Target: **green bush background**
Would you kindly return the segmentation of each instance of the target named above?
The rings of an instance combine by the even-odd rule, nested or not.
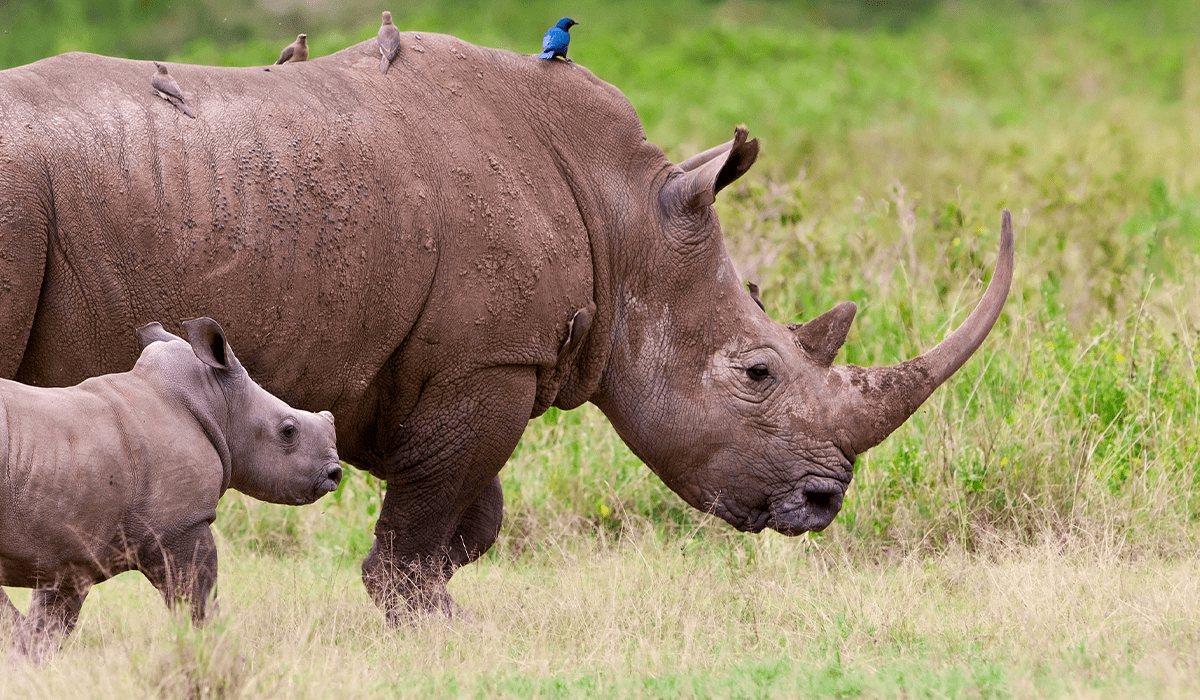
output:
[[[1080,535],[1117,543],[1123,551],[1194,552],[1200,506],[1198,341],[1200,70],[1195,4],[1173,1],[819,2],[670,0],[657,2],[409,2],[391,8],[401,29],[452,33],[472,42],[532,54],[545,28],[566,13],[577,20],[570,56],[629,96],[653,141],[676,161],[728,138],[738,123],[763,142],[759,163],[717,203],[728,247],[743,275],[761,285],[768,310],[780,323],[807,319],[845,299],[857,302],[861,310],[840,361],[866,365],[896,362],[926,350],[963,319],[978,298],[994,264],[1000,208],[1011,208],[1017,224],[1017,275],[1005,312],[982,350],[888,441],[861,458],[842,515],[818,539],[867,557]],[[107,2],[51,1],[0,5],[0,68],[75,49],[152,60],[230,65],[269,64],[298,31],[308,32],[313,59],[375,35],[380,7],[355,0],[339,3],[116,0]],[[535,419],[503,474],[507,502],[506,526],[492,557],[520,557],[532,548],[557,547],[564,536],[616,541],[633,531],[742,558],[755,555],[754,540],[688,508],[632,456],[593,408]],[[226,545],[279,554],[315,548],[357,557],[365,553],[383,485],[354,471],[341,490],[311,508],[285,509],[230,495],[218,520]]]

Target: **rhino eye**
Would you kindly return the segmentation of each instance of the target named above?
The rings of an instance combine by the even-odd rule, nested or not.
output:
[[[752,380],[758,382],[762,381],[770,377],[770,372],[766,364],[759,363],[746,369],[747,376]]]
[[[281,438],[284,442],[289,444],[294,442],[299,432],[297,427],[292,422],[286,422],[280,427],[279,434]]]

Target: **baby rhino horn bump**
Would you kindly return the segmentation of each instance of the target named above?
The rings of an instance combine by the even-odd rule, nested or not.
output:
[[[207,317],[203,317],[183,322],[189,341],[197,357],[208,366],[218,369],[227,370],[231,368],[229,348],[222,328],[216,321]]]
[[[798,343],[818,365],[829,367],[844,343],[857,310],[856,304],[848,301],[840,304],[815,319],[803,324],[789,324],[788,328]]]

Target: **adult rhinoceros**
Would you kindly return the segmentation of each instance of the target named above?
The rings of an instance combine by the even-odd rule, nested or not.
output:
[[[743,287],[723,246],[713,198],[755,162],[759,144],[739,128],[733,140],[675,165],[647,140],[634,110],[620,92],[579,66],[472,46],[450,36],[407,33],[391,71],[381,76],[373,40],[310,62],[269,68],[170,67],[196,117],[188,118],[150,91],[151,63],[68,53],[0,74],[0,375],[34,385],[68,385],[131,365],[139,351],[128,329],[158,318],[219,317],[244,364],[265,388],[300,408],[337,414],[338,449],[345,460],[388,482],[373,546],[363,565],[363,583],[391,620],[404,609],[452,609],[444,581],[491,546],[503,517],[499,472],[530,419],[552,406],[598,405],[633,451],[690,505],[715,513],[740,530],[795,533],[826,528],[840,508],[856,456],[883,440],[980,346],[1002,308],[1011,278],[1012,244],[1007,216],[996,271],[983,299],[961,328],[927,354],[893,367],[831,366],[856,309],[848,302],[801,326],[772,323]]]

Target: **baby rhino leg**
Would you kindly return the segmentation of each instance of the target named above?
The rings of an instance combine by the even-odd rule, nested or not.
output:
[[[9,631],[15,631],[23,618],[16,607],[12,603],[4,589],[0,589],[0,630]]]
[[[155,544],[140,551],[138,567],[163,596],[167,606],[173,610],[179,601],[189,604],[194,625],[203,623],[207,616],[206,605],[215,583],[217,572],[217,556],[215,543],[209,528],[209,520],[204,520],[184,529],[164,534]]]
[[[16,654],[24,656],[36,663],[40,664],[56,651],[75,626],[83,603],[90,589],[86,586],[80,589],[69,588],[39,589],[33,592],[29,612],[18,626],[15,649]]]

